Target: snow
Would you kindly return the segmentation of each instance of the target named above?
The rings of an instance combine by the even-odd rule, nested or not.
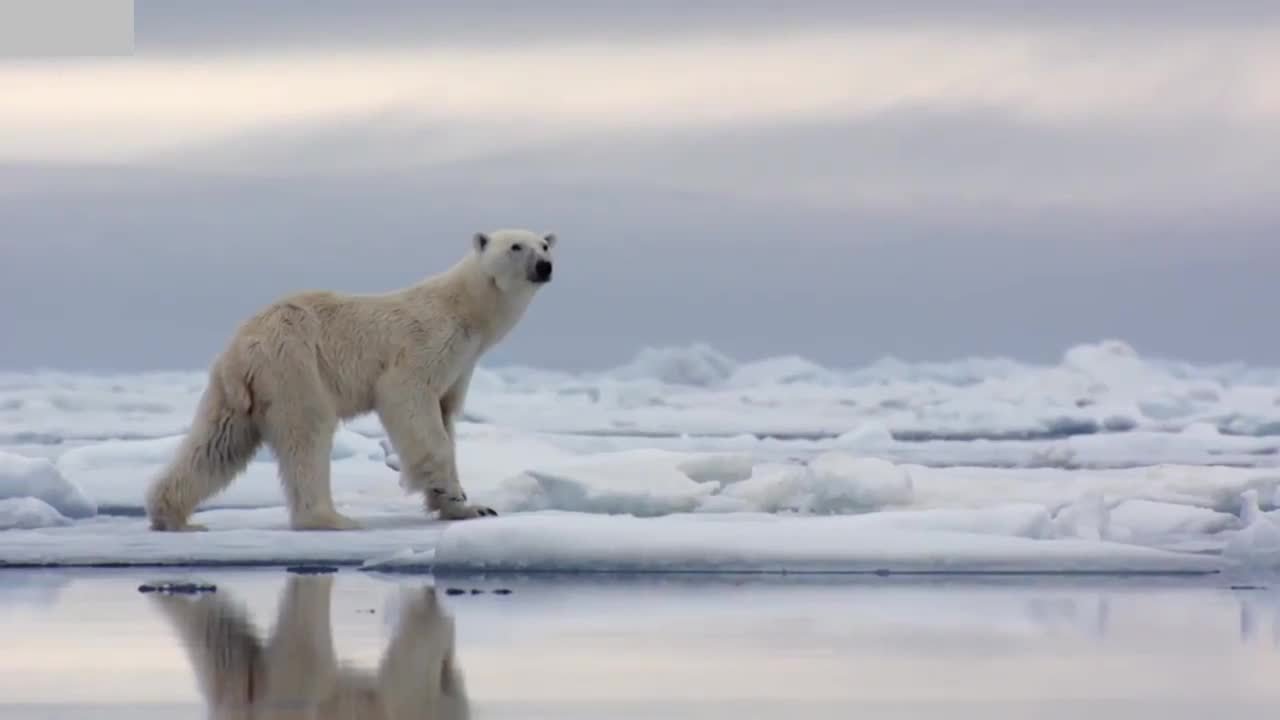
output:
[[[123,565],[234,565],[319,563],[324,564],[359,564],[371,558],[393,555],[406,549],[427,550],[439,534],[439,528],[428,527],[419,519],[419,525],[381,526],[375,530],[345,533],[288,531],[282,514],[267,514],[274,522],[262,522],[261,517],[222,516],[218,525],[205,532],[167,534],[148,531],[144,519],[100,518],[68,527],[5,531],[1,565],[14,566],[90,566],[108,563]]]
[[[1055,531],[1058,535],[1094,540],[1103,540],[1110,536],[1110,511],[1101,495],[1091,491],[1086,491],[1061,510],[1054,518],[1053,523]]]
[[[976,509],[942,509],[872,513],[858,516],[858,528],[882,528],[901,531],[939,531],[1042,540],[1058,537],[1074,537],[1074,533],[1057,533],[1050,514],[1044,506],[1031,503],[1011,503]]]
[[[437,571],[533,571],[684,572],[714,571],[929,572],[1202,572],[1222,567],[1218,559],[1121,544],[1072,540],[1041,540],[917,527],[895,528],[857,516],[810,518],[741,515],[718,522],[684,516],[656,518],[607,518],[593,515],[535,514],[508,517],[497,522],[458,524],[442,534],[434,552]]]
[[[408,548],[404,548],[389,555],[371,558],[360,564],[360,569],[378,571],[430,571],[434,569],[436,553],[435,548],[419,551]]]
[[[1257,490],[1249,490],[1242,495],[1243,504],[1241,520],[1244,526],[1240,531],[1231,537],[1223,550],[1223,555],[1228,558],[1237,560],[1244,564],[1274,567],[1280,563],[1280,524],[1265,514],[1259,509]]]
[[[1202,507],[1172,503],[1158,502],[1135,498],[1124,500],[1109,512],[1111,526],[1134,537],[1154,537],[1180,534],[1203,535],[1239,529],[1241,520],[1235,515]],[[1257,493],[1254,489],[1245,493]]]
[[[0,530],[23,529],[30,529],[68,525],[71,521],[52,506],[42,500],[32,497],[18,497],[0,500]]]
[[[734,361],[704,344],[697,344],[685,349],[666,349],[644,348],[631,363],[617,368],[610,375],[619,380],[654,380],[667,384],[698,386],[708,386],[720,383],[732,374],[736,366]]]
[[[609,373],[544,377],[546,383],[517,392],[479,393],[471,406],[483,417],[529,428],[587,432],[608,430],[649,434],[707,433],[724,435],[837,436],[868,422],[880,422],[897,436],[918,439],[1039,438],[1133,430],[1173,432],[1195,423],[1206,423],[1230,433],[1275,435],[1272,425],[1280,421],[1276,370],[1205,368],[1144,359],[1125,343],[1110,341],[1068,349],[1059,365],[1037,366],[992,359],[961,360],[944,367],[888,362],[850,371],[828,369],[799,358],[785,356],[729,365],[702,345],[645,351],[632,363]]]
[[[492,500],[493,506],[506,511],[536,510],[552,508],[592,513],[626,513],[649,516],[696,510],[723,486],[745,479],[752,471],[750,459],[746,456],[678,453],[650,449],[595,454],[531,468],[506,481],[496,495],[472,493],[477,499]]]
[[[879,459],[855,457],[845,453],[833,451],[821,454],[805,465],[761,464],[746,480],[728,487],[712,508],[720,512],[729,509],[771,512],[803,512],[816,514],[845,513],[876,510],[910,503],[914,497],[910,473],[903,468]]]
[[[142,518],[100,518],[66,527],[6,531],[3,565],[89,565],[107,562],[129,565],[355,563],[369,570],[429,566],[435,571],[678,572],[1206,572],[1226,566],[1222,558],[1119,543],[1048,537],[1043,509],[1009,507],[989,510],[900,512],[850,516],[800,517],[759,513],[677,514],[647,518],[558,511],[538,511],[469,522],[435,523],[409,513],[363,516],[367,529],[342,533],[289,531],[282,509],[210,511],[199,519],[211,526],[208,532],[169,534],[148,531]]]
[[[74,483],[67,480],[49,460],[41,458],[31,458],[0,450],[0,500],[33,499],[48,507],[57,514],[71,518],[93,517],[97,509],[93,501]],[[33,509],[28,504],[27,513]]]
[[[480,367],[458,433],[458,465],[471,499],[498,508],[501,518],[446,524],[424,516],[419,499],[404,493],[382,428],[371,414],[346,423],[337,433],[331,458],[335,502],[367,528],[350,534],[290,532],[273,457],[263,449],[232,487],[203,504],[196,521],[210,525],[209,533],[173,535],[148,532],[141,508],[145,488],[177,447],[204,384],[202,371],[88,376],[56,372],[0,373],[0,564],[342,562],[374,569],[491,568],[606,570],[827,569],[850,570],[1142,570],[1213,564],[1280,567],[1280,369],[1200,364],[1145,357],[1125,342],[1105,341],[1067,349],[1057,364],[1033,365],[1002,358],[969,358],[947,363],[911,363],[889,357],[862,368],[829,368],[794,355],[740,361],[710,347],[650,348],[612,370],[576,373],[519,367]]]

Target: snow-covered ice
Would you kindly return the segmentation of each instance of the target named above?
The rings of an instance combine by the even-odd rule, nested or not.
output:
[[[74,483],[67,480],[52,461],[42,458],[32,458],[0,450],[0,500],[18,500],[29,499],[36,500],[53,510],[56,514],[72,518],[82,518],[94,516],[97,510],[95,503]]]
[[[105,562],[142,565],[335,563],[362,564],[370,568],[428,564],[435,570],[606,572],[992,572],[1202,572],[1227,567],[1220,558],[1123,543],[1055,537],[1046,528],[1042,509],[1024,508],[960,511],[929,511],[814,517],[754,513],[670,515],[650,518],[557,511],[521,513],[478,522],[433,523],[411,514],[362,515],[368,529],[341,533],[288,531],[283,509],[208,511],[199,519],[211,527],[204,533],[163,534],[147,532],[143,518],[95,519],[66,527],[8,531],[2,557],[7,565],[93,565]]]
[[[982,531],[935,529],[932,521],[964,527],[963,518],[911,518],[916,513],[900,513],[901,526],[880,514],[821,518],[742,514],[716,521],[684,515],[650,519],[556,514],[515,516],[496,522],[459,524],[440,535],[434,558],[436,570],[529,571],[696,572],[700,571],[953,572],[1110,572],[1205,571],[1223,567],[1215,558],[1137,546],[1078,540],[1035,540],[1021,535]]]
[[[1241,520],[1244,527],[1229,539],[1224,549],[1224,555],[1248,565],[1274,567],[1280,564],[1280,522],[1259,510],[1257,490],[1248,490],[1243,495],[1243,506]]]
[[[147,532],[141,506],[144,489],[176,447],[204,383],[199,371],[126,375],[0,374],[0,564],[338,562],[381,566],[587,570],[726,569],[1132,571],[1242,566],[1280,567],[1272,546],[1280,510],[1280,370],[1232,365],[1206,366],[1143,357],[1125,343],[1110,341],[1068,349],[1058,364],[1037,366],[994,357],[915,365],[890,358],[862,368],[835,370],[792,355],[743,363],[706,346],[646,350],[613,371],[572,373],[509,367],[477,370],[459,434],[459,466],[470,497],[499,509],[502,518],[460,523],[435,523],[399,486],[383,431],[373,416],[360,417],[339,430],[332,453],[335,500],[367,528],[353,533],[290,533],[272,455],[264,449],[233,486],[204,505],[197,520],[211,527],[208,533],[173,535]]]
[[[57,509],[45,502],[34,497],[15,497],[0,500],[0,530],[29,529],[69,525],[71,521],[60,513]]]

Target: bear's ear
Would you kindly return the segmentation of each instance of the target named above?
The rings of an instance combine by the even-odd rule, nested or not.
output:
[[[473,237],[473,243],[475,250],[479,253],[484,251],[490,241],[489,237],[484,232],[476,232]]]
[[[557,240],[557,237],[555,233],[548,233],[544,235],[543,239],[546,244],[546,247],[548,250],[554,247]]]

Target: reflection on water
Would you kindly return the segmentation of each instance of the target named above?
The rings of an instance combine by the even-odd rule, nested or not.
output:
[[[275,624],[268,637],[260,637],[246,611],[224,592],[195,595],[152,594],[152,601],[174,629],[186,651],[212,718],[307,718],[317,720],[447,720],[470,717],[464,686],[455,660],[453,619],[445,614],[433,587],[420,587],[405,591],[394,633],[375,671],[340,662],[335,651],[331,621],[332,576],[291,576],[285,584]]]
[[[0,719],[374,718],[610,718],[813,720],[829,718],[1090,718],[1094,720],[1273,717],[1280,698],[1280,577],[1254,578],[1247,587],[1222,578],[1104,578],[596,577],[427,578],[346,570],[327,576],[299,576],[271,569],[175,569],[153,570],[0,571]],[[213,582],[216,594],[174,596],[138,593],[140,583],[167,578]]]

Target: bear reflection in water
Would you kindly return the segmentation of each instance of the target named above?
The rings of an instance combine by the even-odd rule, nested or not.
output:
[[[335,654],[330,616],[333,577],[290,577],[281,600],[277,623],[269,638],[261,640],[245,612],[220,593],[196,596],[157,594],[150,596],[177,632],[186,648],[211,718],[340,720],[442,720],[469,717],[469,706],[454,654],[453,619],[445,614],[432,587],[414,588],[401,606],[398,625],[376,671],[365,671],[340,664]]]

